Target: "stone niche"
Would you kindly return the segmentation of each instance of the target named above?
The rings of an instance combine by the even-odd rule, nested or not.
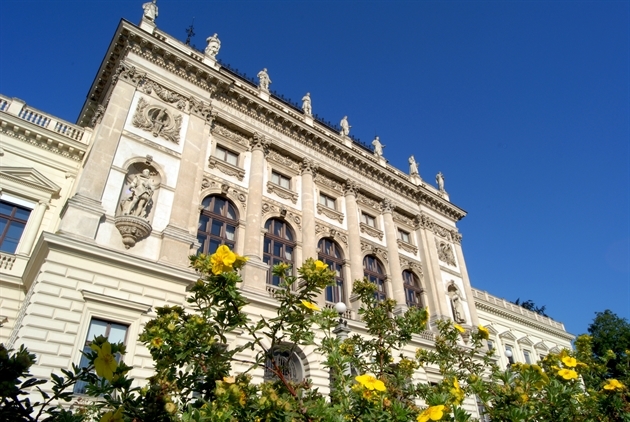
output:
[[[160,188],[161,177],[158,171],[151,165],[145,162],[139,162],[130,165],[127,170],[125,181],[121,190],[120,198],[115,215],[115,225],[122,237],[122,241],[126,249],[131,248],[139,241],[147,237],[152,231],[151,221],[155,210],[156,191]]]

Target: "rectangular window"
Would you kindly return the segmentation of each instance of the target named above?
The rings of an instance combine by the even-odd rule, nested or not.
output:
[[[286,189],[290,189],[290,183],[291,179],[288,177],[274,171],[273,170],[271,181],[275,184],[280,186]]]
[[[361,216],[361,221],[365,224],[371,227],[376,227],[375,218],[365,213],[362,213]]]
[[[107,338],[110,343],[126,343],[126,338],[128,326],[103,320],[93,318],[91,321],[83,348],[83,352],[87,353],[91,351],[90,345],[94,339],[99,336],[103,336]],[[75,384],[74,391],[75,394],[85,394],[87,383],[83,382],[79,382]],[[88,361],[86,357],[82,355],[79,366],[82,368],[87,367]],[[116,359],[120,362],[121,356],[117,354]]]
[[[17,247],[29,217],[31,210],[5,201],[0,200],[0,251],[12,254],[16,252]]]
[[[220,146],[218,146],[217,145],[215,154],[217,158],[230,164],[236,166],[238,165],[238,154],[235,153]]]
[[[335,199],[329,196],[322,193],[320,193],[319,199],[319,203],[329,208],[334,209],[335,209],[335,203],[336,203]]]
[[[529,351],[528,350],[524,350],[523,352],[525,361],[527,364],[531,364],[532,362],[531,355]]]
[[[401,229],[398,229],[398,239],[402,240],[403,242],[410,243],[410,234],[407,232]]]

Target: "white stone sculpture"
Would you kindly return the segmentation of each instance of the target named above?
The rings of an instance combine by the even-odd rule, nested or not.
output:
[[[415,160],[414,156],[413,155],[409,157],[409,174],[412,175],[419,175],[418,168],[418,164]]]
[[[439,173],[436,176],[436,182],[438,186],[439,191],[444,191],[444,177],[442,173],[441,172],[437,172]]]
[[[259,88],[265,91],[269,91],[269,86],[272,82],[270,79],[266,68],[262,69],[257,75],[259,79]]]
[[[302,98],[303,104],[302,103],[302,108],[305,114],[310,116],[312,114],[312,110],[310,94],[308,91],[305,96]]]
[[[347,119],[347,116],[344,116],[341,121],[340,123],[341,129],[340,134],[343,136],[348,136],[350,131],[350,126]]]
[[[148,2],[143,4],[143,17],[153,22],[158,15],[158,8],[156,4],[156,0],[152,0],[154,1]]]
[[[209,37],[206,39],[207,43],[207,45],[204,52],[206,56],[211,58],[214,59],[220,50],[221,44],[221,43],[216,32],[213,36]]]
[[[374,148],[374,154],[379,157],[383,157],[383,149],[385,146],[380,141],[379,137],[377,135],[374,140],[373,139],[372,144]]]
[[[129,196],[121,202],[122,215],[129,215],[139,217],[146,218],[150,211],[153,202],[152,199],[156,187],[154,182],[151,177],[150,170],[145,168],[141,173],[135,175],[128,188],[130,192]]]
[[[461,299],[457,292],[453,292],[451,296],[451,302],[453,313],[454,320],[458,323],[465,323],[466,321],[465,317],[464,310]]]

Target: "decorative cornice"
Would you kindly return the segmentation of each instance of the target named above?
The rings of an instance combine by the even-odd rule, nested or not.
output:
[[[442,241],[436,238],[435,243],[438,254],[438,259],[443,262],[447,264],[455,267],[456,263],[452,245],[448,242]]]
[[[216,168],[223,173],[230,176],[236,177],[241,182],[244,178],[245,174],[245,170],[238,167],[230,164],[213,156],[210,156],[208,162],[208,167],[212,169]]]
[[[364,233],[377,238],[380,240],[384,239],[383,238],[383,232],[380,230],[370,226],[362,222],[360,222],[360,229],[361,233]]]
[[[26,127],[30,125],[28,122],[21,123],[13,122],[10,123],[6,120],[4,120],[5,116],[1,116],[0,121],[0,133],[14,138],[21,141],[31,144],[55,154],[68,158],[75,161],[82,161],[87,146],[77,141],[66,140],[56,136],[44,134],[46,130],[38,127],[34,130]]]
[[[415,220],[417,224],[417,228],[420,228],[431,231],[436,235],[441,237],[445,239],[450,242],[461,244],[462,236],[458,231],[453,229],[447,228],[439,224],[436,220],[425,213],[422,212],[416,216]]]
[[[341,223],[343,223],[344,218],[344,214],[343,213],[325,206],[325,205],[318,203],[317,206],[317,210],[318,214],[322,214]]]

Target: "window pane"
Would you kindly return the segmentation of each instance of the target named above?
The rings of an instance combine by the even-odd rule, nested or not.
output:
[[[228,203],[227,209],[227,213],[226,217],[233,220],[236,220],[236,212],[235,207]]]
[[[231,240],[235,240],[235,234],[236,228],[237,227],[233,226],[226,225],[226,231],[225,235],[226,239]]]
[[[123,325],[112,323],[108,339],[110,343],[115,343],[124,342],[126,335],[127,327]]]
[[[93,341],[95,337],[101,336],[105,335],[107,331],[107,327],[108,323],[100,320],[92,319],[88,332],[86,341],[89,342]]]
[[[281,186],[287,189],[290,189],[290,179],[283,177],[281,179]]]
[[[210,219],[211,218],[207,216],[202,214],[200,217],[198,224],[198,230],[205,231],[207,231],[207,223],[208,223]]]
[[[2,201],[1,203],[0,201],[0,214],[8,216],[12,216],[13,211],[14,207],[13,205]]]
[[[210,254],[214,254],[218,248],[221,244],[221,243],[219,240],[214,238],[210,238],[208,250],[209,255]]]
[[[217,221],[215,219],[212,223],[211,232],[211,234],[217,236],[221,236],[221,230],[223,226],[223,224],[221,221]]]
[[[280,185],[279,175],[278,173],[272,172],[272,183]]]
[[[264,241],[264,252],[267,253],[271,253],[271,241],[269,238],[265,238]]]
[[[286,246],[285,249],[285,258],[290,261],[292,261],[293,258],[292,257],[293,248],[288,246]]]
[[[276,256],[282,256],[282,244],[281,244],[278,242],[274,242],[273,249],[273,255]]]
[[[294,241],[292,231],[287,227],[285,229],[285,237],[287,240]]]
[[[238,162],[238,156],[235,154],[231,152],[228,152],[227,156],[227,160],[226,160],[228,163],[233,165],[236,166]]]
[[[278,237],[281,237],[282,230],[283,226],[281,222],[276,221],[274,224],[274,229],[273,234]]]
[[[23,220],[28,220],[31,210],[19,207],[16,207],[15,218]]]
[[[213,211],[215,214],[222,215],[222,209],[226,202],[224,199],[217,197],[215,197],[214,200],[214,204]]]

